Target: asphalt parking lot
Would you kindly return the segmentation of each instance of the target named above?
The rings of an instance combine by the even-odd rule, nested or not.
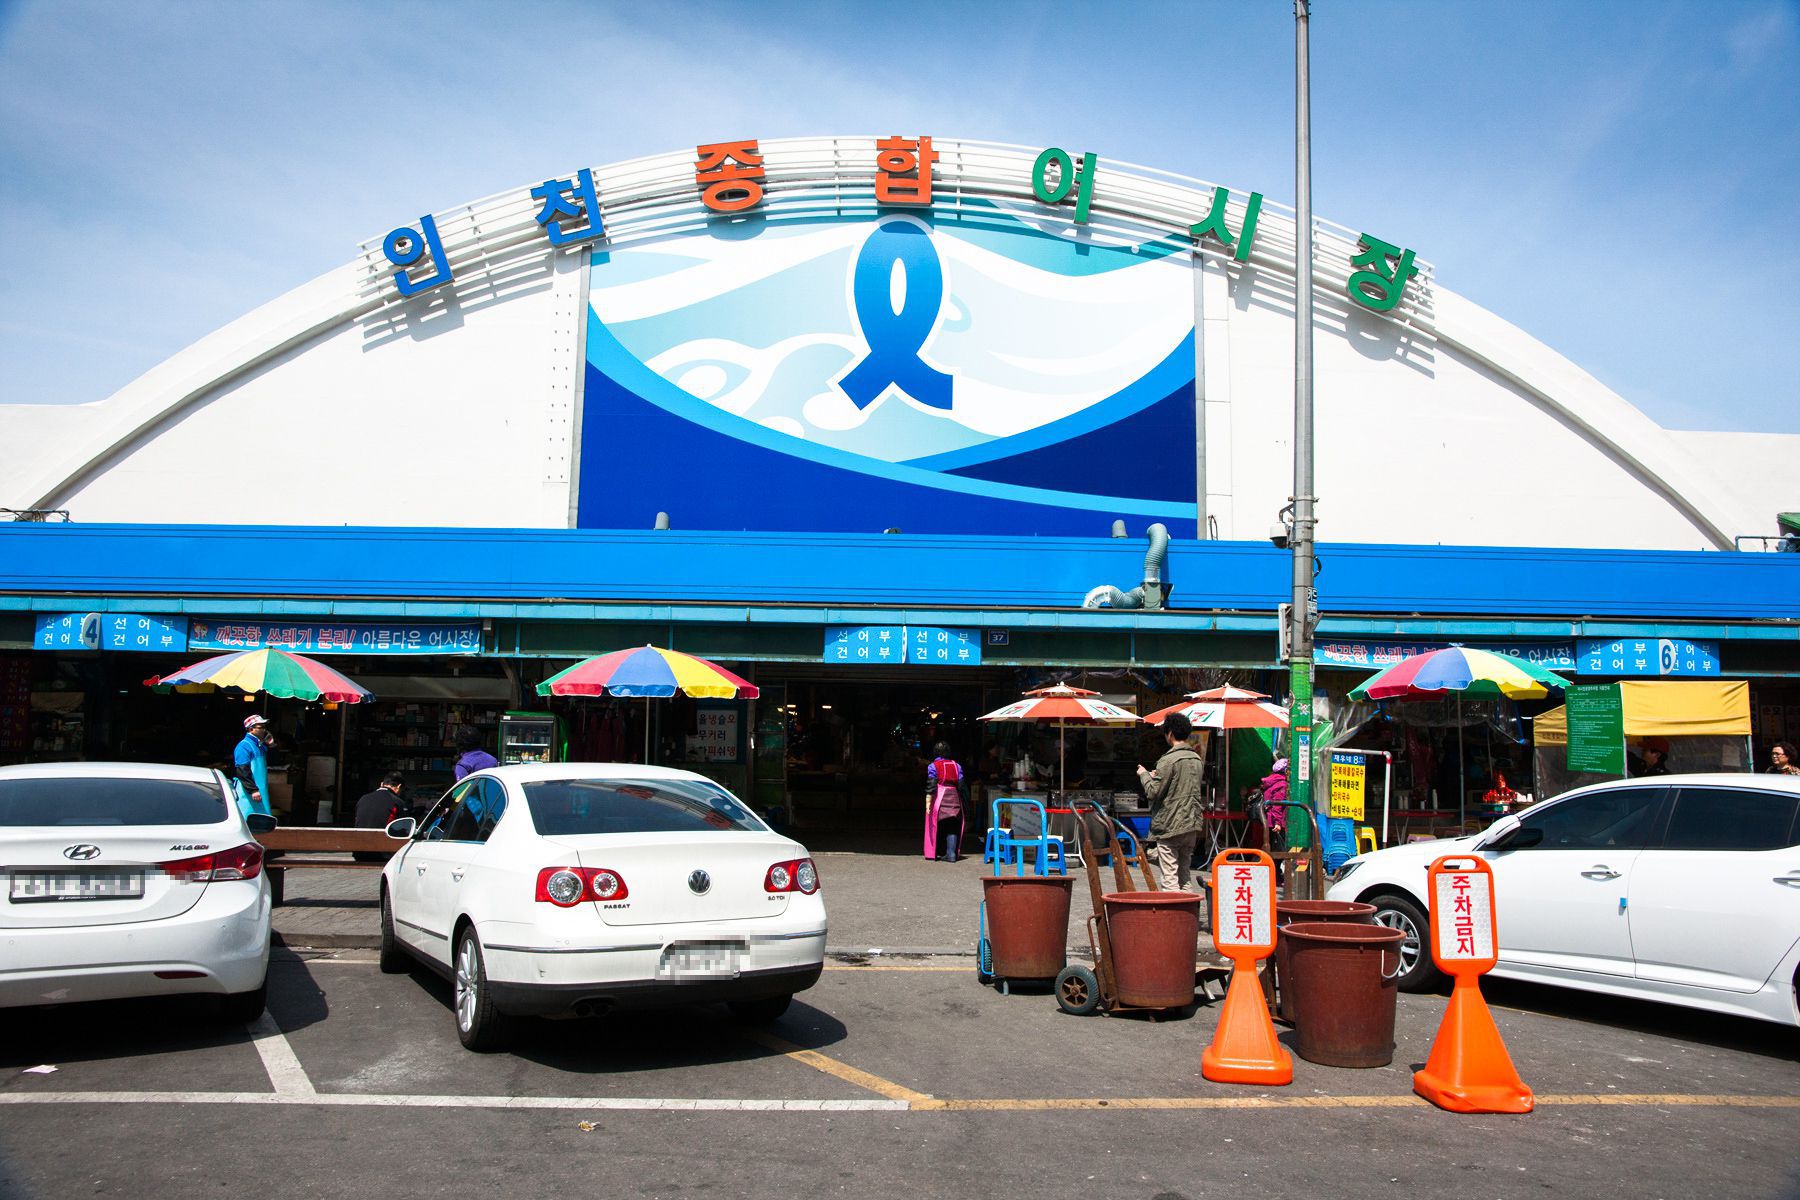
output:
[[[264,1195],[373,1196],[517,1194],[528,1186],[636,1196],[825,1194],[964,1196],[973,1192],[1171,1198],[1234,1194],[1383,1196],[1449,1190],[1468,1196],[1681,1196],[1699,1188],[1727,1197],[1800,1197],[1800,1031],[1491,981],[1497,1021],[1539,1110],[1524,1117],[1453,1117],[1412,1097],[1409,1071],[1427,1055],[1444,999],[1402,996],[1394,1065],[1357,1072],[1297,1062],[1295,1083],[1279,1089],[1231,1087],[1203,1080],[1198,1060],[1216,1021],[1216,1002],[1167,1019],[1063,1016],[1047,994],[1001,995],[976,983],[966,958],[835,963],[775,1026],[755,1030],[710,1007],[524,1026],[512,1053],[471,1055],[455,1041],[446,986],[427,974],[380,975],[368,951],[276,952],[269,1017],[250,1029],[218,1027],[198,1002],[142,1002],[8,1013],[0,1030],[0,1196],[154,1195],[238,1185]]]

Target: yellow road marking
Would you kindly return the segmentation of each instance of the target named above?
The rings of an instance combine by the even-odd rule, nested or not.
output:
[[[1295,1096],[1272,1095],[1213,1097],[1119,1098],[966,1099],[927,1099],[910,1102],[911,1111],[961,1111],[1151,1110],[1310,1109],[1366,1108],[1432,1108],[1426,1101],[1413,1094],[1397,1095]],[[1536,1097],[1538,1106],[1722,1107],[1800,1109],[1800,1097],[1790,1096],[1651,1094],[1602,1094],[1544,1094]]]
[[[846,1081],[889,1099],[905,1101],[916,1107],[920,1102],[933,1103],[932,1097],[849,1065],[815,1051],[805,1049],[761,1031],[745,1031],[745,1037],[804,1065]]]
[[[848,971],[855,972],[880,971],[974,973],[975,969],[972,957],[969,963],[957,966],[894,964],[865,964],[829,963],[824,966],[825,971]]]

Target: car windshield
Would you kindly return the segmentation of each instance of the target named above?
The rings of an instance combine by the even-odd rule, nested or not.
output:
[[[182,825],[216,824],[226,819],[228,808],[217,784],[202,781],[136,778],[113,776],[27,778],[0,780],[0,827],[69,826]]]
[[[542,836],[624,833],[655,833],[729,831],[761,831],[766,827],[725,789],[709,782],[689,780],[559,779],[523,783],[523,790],[534,826]]]

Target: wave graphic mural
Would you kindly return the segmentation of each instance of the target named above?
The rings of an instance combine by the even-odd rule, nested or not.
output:
[[[1181,243],[1118,244],[1059,236],[996,208],[972,220],[892,213],[815,222],[721,221],[715,231],[592,255],[579,524],[634,528],[665,509],[685,528],[935,532],[1103,533],[1114,516],[1194,525],[1193,276]]]

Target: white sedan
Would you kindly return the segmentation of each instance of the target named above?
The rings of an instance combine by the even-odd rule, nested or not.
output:
[[[410,955],[452,980],[458,1037],[471,1050],[493,1049],[505,1043],[507,1018],[518,1015],[599,1015],[620,1007],[723,1001],[746,1020],[773,1021],[785,1011],[793,994],[813,986],[822,971],[827,925],[817,869],[801,845],[772,831],[719,784],[692,772],[647,766],[586,763],[501,766],[474,774],[457,783],[418,823],[406,817],[388,826],[389,835],[408,841],[385,865],[381,889],[381,967],[391,972],[405,971]]]
[[[1327,898],[1373,903],[1380,922],[1406,931],[1400,986],[1413,991],[1432,985],[1438,976],[1427,946],[1426,867],[1440,855],[1478,854],[1493,870],[1500,947],[1493,974],[1800,1025],[1800,777],[1708,774],[1627,779],[1579,789],[1497,821],[1480,835],[1398,846],[1350,859],[1340,870]]]
[[[273,818],[242,816],[225,779],[216,771],[194,767],[123,763],[58,763],[0,768],[0,1008],[186,993],[218,994],[226,1020],[249,1022],[264,1011],[270,943],[270,897],[261,848],[251,833],[274,828]]]

